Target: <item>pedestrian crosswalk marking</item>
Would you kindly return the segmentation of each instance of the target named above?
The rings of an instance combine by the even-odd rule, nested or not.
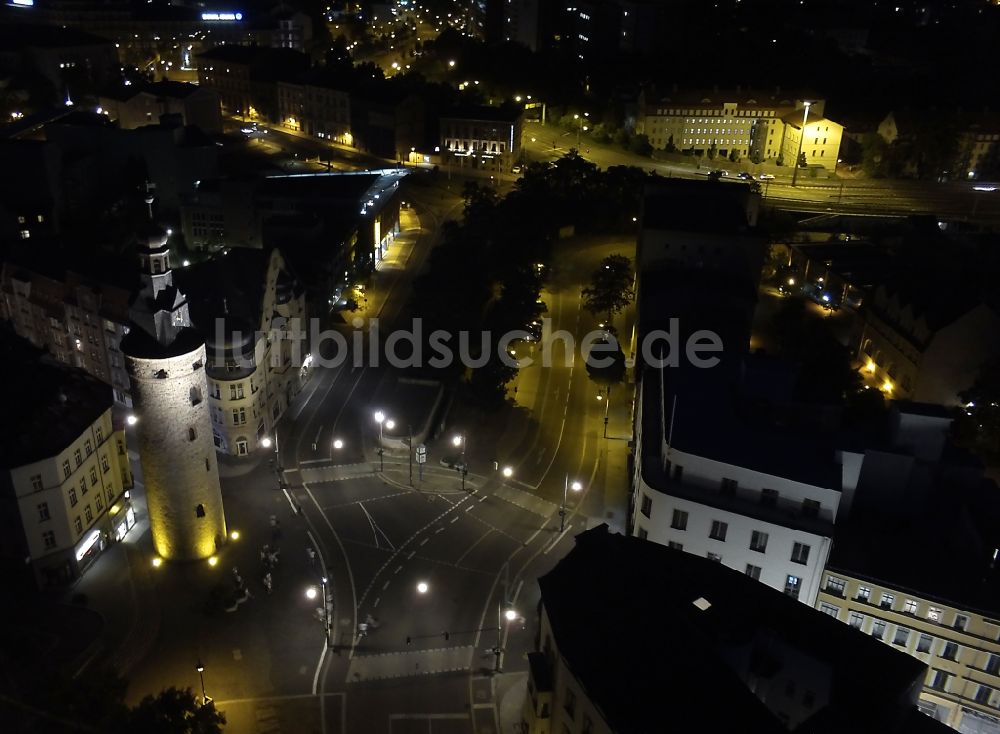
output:
[[[470,670],[475,646],[462,646],[369,655],[356,655],[352,658],[348,674],[348,682],[356,682],[393,678],[398,678]]]
[[[504,484],[497,488],[494,495],[516,506],[543,517],[549,517],[558,509],[556,504],[531,493]]]

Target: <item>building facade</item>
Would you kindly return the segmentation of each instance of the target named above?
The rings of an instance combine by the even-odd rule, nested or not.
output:
[[[131,407],[130,385],[120,347],[121,341],[127,332],[129,291],[118,286],[102,283],[69,270],[59,270],[50,277],[32,268],[9,262],[3,264],[0,274],[0,293],[3,299],[2,318],[13,326],[15,333],[48,352],[61,362],[81,369],[111,386],[114,402],[125,407]]]
[[[703,406],[684,411],[662,406],[657,399],[663,387],[657,374],[647,374],[640,384],[637,406],[636,454],[633,481],[634,493],[629,521],[631,535],[716,561],[810,605],[816,601],[842,497],[842,487],[857,479],[846,466],[842,472],[832,454],[824,459],[800,444],[782,447],[777,438],[767,438],[754,426],[743,426],[744,441],[763,451],[755,456],[752,449],[742,463],[726,455],[724,441],[699,440],[687,419]],[[824,463],[808,469],[801,461],[771,461],[764,452],[769,444],[774,452],[800,452]],[[661,416],[665,420],[663,433],[656,428]],[[674,423],[675,435],[670,437],[669,423]]]
[[[169,560],[186,561],[210,557],[226,542],[227,534],[216,455],[212,440],[212,427],[207,401],[206,356],[205,341],[192,327],[185,295],[174,285],[166,234],[152,226],[139,246],[142,286],[130,309],[131,325],[122,347],[133,388],[139,453],[144,477],[153,544],[158,555]]]
[[[28,565],[38,587],[66,584],[79,577],[109,544],[122,540],[137,518],[127,494],[133,483],[122,426],[112,420],[112,399],[104,384],[45,355],[18,362],[18,367],[30,371],[17,377],[26,397],[8,400],[8,418],[17,434],[7,441],[0,481],[2,493],[4,540],[0,545],[1,553],[15,575]]]
[[[861,327],[857,350],[862,376],[871,384],[892,397],[945,405],[955,405],[960,402],[959,393],[971,387],[983,365],[1000,351],[994,336],[1000,331],[1000,316],[987,304],[956,299],[945,306],[924,306],[880,284],[866,300],[861,315]]]
[[[920,695],[919,707],[927,714],[959,731],[981,734],[996,734],[1000,729],[1000,608],[988,611],[972,610],[940,598],[931,598],[920,592],[868,577],[861,577],[832,565],[827,567],[816,605],[820,611],[896,649],[909,654],[928,666]]]
[[[277,85],[278,91],[278,107],[280,124],[286,128],[322,139],[353,146],[354,142],[351,126],[350,97],[348,92],[314,83],[287,81],[279,81]]]
[[[273,435],[278,421],[308,379],[310,361],[304,331],[307,323],[305,289],[291,274],[280,250],[263,251],[233,251],[219,264],[224,267],[241,258],[265,263],[259,304],[242,304],[250,313],[241,310],[239,316],[228,312],[230,302],[237,306],[237,295],[220,296],[226,289],[221,282],[228,276],[221,274],[214,279],[213,293],[200,294],[189,288],[189,296],[194,300],[207,296],[204,306],[195,307],[194,322],[207,338],[207,395],[215,449],[222,453],[240,456],[259,450],[263,437]],[[242,282],[233,286],[245,289],[249,283]],[[227,310],[213,309],[212,304]]]
[[[763,162],[779,162],[790,167],[795,159],[803,118],[804,103],[800,97],[738,91],[720,93],[714,91],[701,93],[678,93],[656,100],[644,93],[639,103],[643,112],[637,120],[637,132],[647,135],[653,148],[689,152],[696,157]],[[829,170],[835,170],[844,127],[823,117],[825,100],[812,101],[803,146],[808,165],[818,165]]]
[[[441,116],[440,126],[442,162],[450,166],[508,173],[521,160],[522,115],[520,110],[482,107],[477,109],[459,110]]]
[[[222,129],[221,109],[218,95],[210,89],[180,82],[160,81],[140,87],[134,85],[99,96],[100,109],[125,130],[159,123],[162,115],[177,115],[183,125],[193,125],[208,133],[220,133]]]

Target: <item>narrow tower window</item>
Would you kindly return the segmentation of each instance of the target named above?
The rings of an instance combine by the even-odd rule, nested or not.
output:
[[[196,507],[196,516],[199,518],[204,518],[206,515],[205,510],[203,504],[198,504]]]

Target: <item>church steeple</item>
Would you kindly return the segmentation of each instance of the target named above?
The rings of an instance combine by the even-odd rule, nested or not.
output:
[[[140,268],[141,288],[134,301],[130,310],[131,319],[164,346],[170,346],[180,329],[191,326],[186,298],[174,285],[170,261],[168,234],[153,221],[153,194],[148,190],[145,201],[149,209],[150,219],[139,234],[137,248]]]

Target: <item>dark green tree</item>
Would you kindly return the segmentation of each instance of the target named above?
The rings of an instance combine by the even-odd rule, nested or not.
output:
[[[583,290],[584,306],[592,314],[606,317],[609,322],[632,301],[634,294],[632,287],[634,276],[631,259],[619,254],[612,254],[605,258],[592,274],[590,284]]]
[[[966,406],[956,421],[954,429],[957,437],[962,444],[983,455],[986,459],[994,461],[1000,457],[1000,358],[996,358],[982,366],[976,379],[971,387],[959,395]]]
[[[221,734],[226,722],[224,714],[216,709],[213,702],[200,706],[192,690],[169,687],[155,696],[146,696],[129,714],[126,727],[122,730],[123,734]]]

